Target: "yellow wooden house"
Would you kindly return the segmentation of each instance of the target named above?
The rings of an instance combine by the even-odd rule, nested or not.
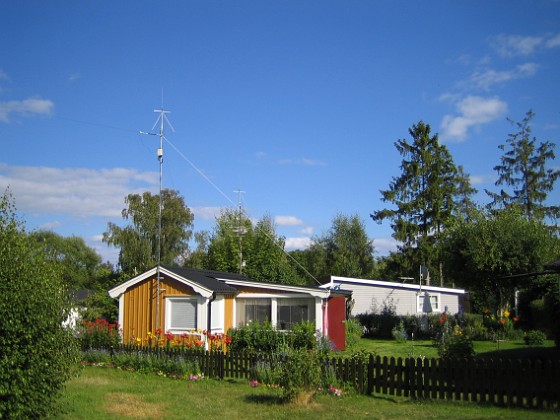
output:
[[[122,330],[123,343],[130,343],[158,332],[176,335],[187,334],[198,334],[204,341],[204,331],[212,334],[225,333],[231,328],[246,325],[252,322],[270,321],[278,330],[289,330],[293,324],[304,321],[314,322],[318,333],[330,338],[338,349],[343,349],[345,345],[346,293],[312,286],[299,286],[255,281],[240,274],[180,267],[158,266],[138,275],[110,290],[109,295],[119,301],[119,324]]]

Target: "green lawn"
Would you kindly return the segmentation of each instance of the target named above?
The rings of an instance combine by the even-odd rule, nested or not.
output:
[[[560,359],[560,350],[555,347],[553,341],[547,341],[543,347],[529,347],[524,344],[523,340],[515,341],[502,341],[498,343],[489,341],[474,341],[475,352],[480,356],[497,357],[517,357],[521,358],[530,357],[537,357],[555,359]],[[431,340],[426,340],[408,341],[404,343],[398,343],[394,340],[381,340],[362,338],[352,350],[362,350],[368,352],[372,352],[380,356],[397,357],[405,358],[410,356],[419,357],[424,356],[430,358],[437,358],[438,356],[436,347],[432,344]],[[347,350],[345,353],[351,352]]]
[[[252,389],[245,380],[220,381],[214,380],[191,381],[171,379],[154,375],[146,375],[107,368],[85,367],[80,376],[69,382],[62,401],[65,412],[59,419],[98,419],[121,418],[152,419],[187,419],[191,418],[220,419],[228,418],[283,419],[332,419],[349,418],[398,419],[403,418],[426,419],[447,419],[451,418],[472,419],[558,419],[558,413],[554,412],[502,408],[464,403],[442,402],[414,402],[407,399],[387,396],[365,396],[348,393],[339,398],[326,394],[318,394],[310,404],[281,404],[277,391],[260,387]]]

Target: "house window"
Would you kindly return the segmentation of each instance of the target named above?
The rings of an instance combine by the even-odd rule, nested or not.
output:
[[[304,321],[306,322],[315,320],[315,300],[307,298],[279,298],[277,301],[277,314],[276,325],[279,330],[291,330],[294,324],[300,323]]]
[[[197,297],[184,297],[178,298],[174,297],[172,298],[166,298],[166,326],[165,330],[173,333],[177,333],[197,329]]]
[[[272,323],[271,314],[272,303],[270,298],[244,298],[237,300],[236,313],[237,324],[242,326],[255,322],[263,323],[267,321]]]
[[[417,312],[422,313],[437,312],[441,312],[440,305],[440,294],[437,294],[425,292],[417,295]]]

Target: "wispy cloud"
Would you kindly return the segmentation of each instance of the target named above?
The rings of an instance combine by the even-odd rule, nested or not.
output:
[[[314,228],[310,226],[304,228],[300,230],[299,229],[299,233],[306,235],[312,235],[314,232]]]
[[[466,83],[468,85],[473,85],[478,88],[487,91],[498,84],[503,84],[515,80],[533,77],[536,73],[539,66],[534,63],[526,63],[519,65],[512,70],[504,71],[497,71],[493,69],[489,69],[475,72]]]
[[[479,185],[487,184],[490,183],[494,183],[496,176],[495,174],[480,174],[478,175],[470,175],[469,178],[470,183],[474,186]]]
[[[464,141],[467,137],[469,129],[488,123],[503,116],[507,112],[508,108],[507,104],[496,97],[492,98],[485,98],[477,96],[468,96],[455,102],[458,115],[448,115],[444,116],[441,125],[442,130],[441,135],[441,140],[447,140]],[[452,97],[448,95],[443,95],[442,99],[447,100]]]
[[[490,38],[490,44],[497,52],[501,57],[508,58],[522,56],[528,56],[533,54],[538,50],[542,48],[546,49],[551,48],[555,48],[560,46],[560,34],[540,36],[532,36],[510,35],[501,34]]]
[[[154,172],[140,172],[132,169],[120,168],[95,170],[82,168],[62,168],[13,166],[0,163],[0,188],[3,192],[8,186],[14,195],[18,210],[38,214],[64,215],[79,219],[95,216],[117,218],[121,218],[121,212],[124,207],[124,197],[130,193],[140,193],[147,190],[155,190],[158,183],[158,174]]]
[[[219,207],[215,207],[209,206],[207,207],[192,207],[191,210],[192,210],[196,220],[207,220],[214,221],[220,214],[223,208]]]
[[[276,216],[274,219],[275,224],[279,226],[298,226],[303,224],[302,220],[294,216],[285,216],[279,215],[281,216]]]
[[[69,75],[68,79],[68,83],[71,83],[81,78],[81,74],[79,73],[73,73]]]
[[[287,159],[282,159],[278,160],[278,163],[284,165],[291,165],[312,166],[326,166],[327,164],[325,161],[306,158],[295,158],[297,159],[285,158]]]
[[[37,115],[48,116],[52,114],[54,110],[54,104],[51,100],[38,98],[28,98],[30,99],[2,102],[0,102],[0,121],[7,123],[10,123],[10,116],[16,116],[23,117],[33,115]]]

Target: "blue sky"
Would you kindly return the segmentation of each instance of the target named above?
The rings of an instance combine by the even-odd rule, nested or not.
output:
[[[243,207],[254,220],[269,214],[275,219],[278,233],[286,237],[288,249],[305,248],[313,236],[325,233],[338,213],[361,217],[379,256],[395,248],[389,223],[375,224],[368,214],[384,207],[379,190],[388,188],[391,178],[399,175],[401,158],[394,146],[395,140],[410,139],[408,128],[423,119],[449,148],[457,165],[463,165],[478,193],[477,201],[488,202],[484,189],[493,189],[501,153],[498,148],[515,129],[506,119],[521,120],[529,109],[534,110],[533,133],[539,141],[560,141],[560,2],[552,0],[512,1],[243,1],[149,1],[63,1],[4,2],[0,16],[0,189],[11,188],[19,214],[29,229],[50,229],[64,236],[80,235],[107,260],[116,261],[116,251],[100,241],[108,221],[120,223],[126,194],[159,190],[158,139],[138,132],[151,131],[157,117],[153,110],[163,105],[175,130],[165,131],[163,187],[178,190],[195,214],[194,230],[211,230],[218,209],[237,205],[236,190],[243,190]],[[549,201],[559,203],[558,187],[549,196]]]

